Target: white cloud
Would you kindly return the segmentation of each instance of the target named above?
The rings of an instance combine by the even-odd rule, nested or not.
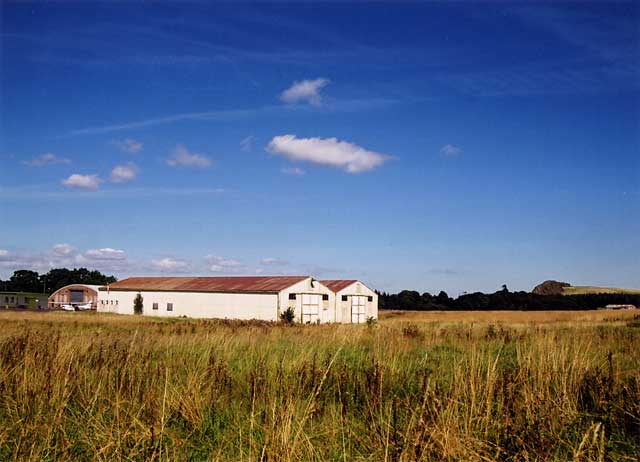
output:
[[[262,268],[256,268],[254,272],[256,273],[254,274],[260,274],[264,273],[264,269]]]
[[[13,271],[21,269],[38,270],[46,270],[49,266],[48,261],[41,255],[35,255],[15,253],[13,254],[8,253],[4,255],[0,255],[0,268],[8,269],[9,271]]]
[[[262,265],[271,266],[281,266],[288,265],[288,261],[279,259],[277,258],[264,258],[260,261]]]
[[[9,251],[8,251],[4,249],[0,249],[0,259],[3,259],[9,257]]]
[[[25,165],[31,166],[38,167],[55,164],[67,164],[71,163],[70,159],[66,158],[61,158],[52,153],[46,153],[28,161],[21,162]]]
[[[161,271],[178,271],[185,270],[190,268],[189,262],[182,260],[167,257],[159,260],[152,260],[151,264],[152,268]]]
[[[298,167],[289,167],[281,169],[281,172],[288,175],[292,175],[301,176],[306,174],[305,170],[302,169]]]
[[[104,272],[141,271],[149,267],[128,260],[124,251],[107,248],[89,250],[83,254],[78,251],[74,246],[65,243],[56,245],[43,251],[37,252],[26,251],[7,253],[3,256],[0,251],[0,270],[5,269],[10,272],[19,269],[28,269],[41,272],[45,272],[52,268],[63,268],[86,267]]]
[[[62,256],[68,256],[73,254],[77,251],[76,250],[72,245],[64,243],[60,244],[58,244],[53,246],[52,251],[55,255]]]
[[[143,147],[142,143],[132,138],[129,138],[121,140],[114,140],[113,142],[121,151],[132,154],[136,154],[141,151]]]
[[[110,177],[110,181],[116,183],[120,183],[132,181],[136,178],[138,170],[137,165],[130,163],[128,164],[115,166],[112,171]]]
[[[251,152],[253,149],[255,141],[255,137],[251,135],[240,141],[240,147],[242,151],[247,152]]]
[[[273,137],[266,149],[273,154],[280,155],[294,161],[303,161],[340,168],[350,173],[359,173],[374,169],[389,159],[387,155],[367,150],[355,144],[333,138],[298,138],[294,135],[289,134]]]
[[[167,160],[167,164],[173,167],[183,166],[188,167],[207,168],[213,163],[209,158],[201,154],[189,152],[187,148],[178,144],[174,150],[173,157]]]
[[[440,149],[440,153],[445,156],[449,157],[453,157],[458,156],[463,153],[462,149],[456,146],[450,144],[446,144]]]
[[[242,265],[239,261],[219,256],[209,255],[205,257],[205,261],[210,265],[209,268],[210,271],[216,273],[226,273],[235,272],[239,271]]]
[[[87,250],[84,255],[87,259],[94,260],[122,260],[126,259],[126,253],[122,250],[110,248],[106,248],[94,249]]]
[[[66,179],[62,181],[62,185],[70,188],[74,188],[92,190],[97,190],[98,186],[103,181],[95,174],[91,175],[73,174]]]
[[[320,78],[312,80],[305,80],[298,82],[293,82],[292,86],[282,92],[280,96],[281,100],[287,103],[293,103],[306,102],[316,106],[321,104],[321,99],[320,90],[330,83],[329,79]]]

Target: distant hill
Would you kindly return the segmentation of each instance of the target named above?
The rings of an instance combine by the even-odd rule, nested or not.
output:
[[[551,280],[547,280],[540,284],[535,287],[531,292],[538,295],[559,295],[563,294],[563,290],[571,286],[569,283]]]
[[[536,286],[532,291],[532,293],[540,295],[572,295],[595,294],[640,294],[640,289],[611,288],[607,287],[585,286],[573,286],[569,283],[551,280],[548,280]]]
[[[564,295],[594,294],[640,294],[640,289],[611,288],[604,287],[584,286],[569,286],[563,288],[562,293]]]

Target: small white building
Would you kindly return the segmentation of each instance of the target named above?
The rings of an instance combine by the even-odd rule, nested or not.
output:
[[[139,292],[143,298],[143,315],[156,316],[206,318],[253,319],[272,321],[279,320],[280,314],[290,307],[294,309],[295,321],[307,323],[325,323],[336,322],[335,301],[334,293],[318,281],[308,276],[271,276],[251,277],[131,277],[100,288],[98,298],[98,311],[125,314],[133,314],[134,299]]]
[[[377,293],[369,288],[363,283],[357,280],[322,280],[321,283],[332,291],[334,295],[335,304],[334,309],[336,322],[347,323],[364,323],[370,317],[376,319],[378,318],[378,297]]]
[[[628,310],[632,309],[636,309],[635,305],[629,304],[610,304],[605,306],[605,309],[624,309]]]

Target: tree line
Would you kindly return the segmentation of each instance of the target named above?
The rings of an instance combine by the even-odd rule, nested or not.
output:
[[[569,295],[545,295],[522,291],[512,292],[504,285],[501,290],[487,294],[480,292],[461,295],[454,299],[443,290],[436,295],[409,290],[404,290],[394,294],[379,292],[379,309],[414,310],[418,311],[447,310],[575,310],[588,310],[600,308],[610,304],[640,306],[640,294],[591,294]],[[76,284],[106,285],[117,281],[116,277],[103,274],[98,271],[85,268],[55,268],[44,274],[29,270],[16,270],[8,280],[0,280],[0,291],[45,293],[50,294],[67,285]]]
[[[433,310],[479,310],[520,310],[524,311],[535,310],[590,310],[604,307],[608,305],[633,305],[640,308],[640,294],[591,294],[569,295],[542,295],[524,291],[510,292],[504,285],[502,290],[488,294],[478,292],[467,294],[463,294],[456,298],[451,298],[446,292],[442,291],[437,295],[433,295],[427,292],[421,294],[417,291],[405,290],[395,294],[390,294],[385,292],[379,293],[379,309],[386,309],[424,311]]]
[[[44,274],[29,270],[16,270],[8,280],[0,280],[0,291],[21,292],[30,292],[51,294],[60,288],[70,284],[80,284],[103,285],[118,281],[114,276],[105,275],[96,270],[90,270],[86,268],[76,268],[72,269],[62,268],[51,269],[51,270]]]

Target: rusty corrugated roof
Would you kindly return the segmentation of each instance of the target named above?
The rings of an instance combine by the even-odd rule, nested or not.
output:
[[[237,292],[260,293],[275,293],[285,289],[309,277],[307,276],[235,276],[233,277],[131,277],[105,286],[102,290],[127,290],[170,291],[203,292]]]
[[[334,292],[337,292],[349,286],[354,283],[359,282],[356,280],[320,280],[319,282]]]

